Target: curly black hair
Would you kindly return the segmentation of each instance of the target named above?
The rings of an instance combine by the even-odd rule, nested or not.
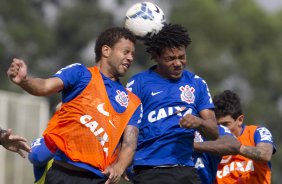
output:
[[[234,92],[229,90],[222,91],[224,92],[218,94],[213,97],[213,102],[215,106],[215,112],[216,118],[221,118],[226,116],[229,115],[235,120],[241,115],[242,115],[242,110],[239,96]]]
[[[122,38],[128,39],[135,44],[136,42],[136,38],[134,34],[129,30],[123,27],[113,27],[108,29],[107,29],[98,36],[95,46],[95,51],[96,57],[95,61],[97,62],[101,59],[102,53],[102,47],[103,45],[107,45],[112,48],[118,41]]]
[[[166,24],[158,33],[154,35],[150,38],[150,37],[145,38],[144,43],[147,46],[146,51],[151,54],[154,53],[160,56],[165,48],[178,48],[184,46],[186,49],[191,43],[191,39],[186,29],[182,26],[178,24]]]

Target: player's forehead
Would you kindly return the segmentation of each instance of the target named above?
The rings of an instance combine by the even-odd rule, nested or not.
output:
[[[181,55],[185,55],[186,53],[186,51],[185,46],[180,46],[182,47],[177,47],[167,48],[169,47],[163,48],[162,52],[162,56],[165,57],[177,56]]]
[[[217,118],[218,123],[220,124],[231,123],[236,121],[230,116],[232,115],[228,115],[221,117]]]

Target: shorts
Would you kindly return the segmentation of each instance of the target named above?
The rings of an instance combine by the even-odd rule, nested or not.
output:
[[[85,171],[77,171],[66,168],[59,165],[55,163],[53,163],[52,167],[48,170],[45,181],[45,184],[60,184],[64,183],[69,184],[103,184],[105,183],[107,179],[106,178],[102,178],[91,172]]]
[[[133,178],[133,183],[136,184],[201,184],[201,181],[197,171],[194,167],[182,166],[162,167],[141,166],[137,166],[135,167],[134,168],[135,175]]]

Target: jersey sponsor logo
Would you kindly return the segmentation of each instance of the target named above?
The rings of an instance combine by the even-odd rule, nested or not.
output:
[[[103,151],[105,152],[106,156],[108,156],[108,145],[107,147],[109,140],[108,135],[105,131],[103,127],[101,127],[99,123],[96,121],[91,121],[92,119],[93,118],[89,115],[84,115],[80,117],[80,123],[86,126],[97,138],[97,139],[102,147],[103,147]]]
[[[44,139],[42,138],[38,138],[31,144],[31,148],[33,148],[39,146],[40,146],[42,141],[40,141]]]
[[[203,142],[203,139],[201,135],[198,131],[195,131],[194,136],[194,142]]]
[[[272,136],[270,132],[267,128],[263,127],[259,127],[261,128],[257,128],[257,132],[258,130],[261,138],[261,141],[267,141],[272,142]]]
[[[203,161],[201,157],[198,157],[197,159],[194,167],[197,169],[200,168],[205,168],[204,162]]]
[[[128,104],[128,95],[123,91],[118,90],[116,91],[117,93],[116,97],[115,95],[115,100],[122,106],[127,108]]]
[[[232,172],[234,171],[247,172],[254,171],[254,167],[253,162],[252,160],[247,160],[249,161],[236,162],[236,161],[224,166],[222,169],[223,170],[218,170],[217,173],[217,177],[221,179],[222,178],[228,175]]]
[[[97,106],[97,110],[102,114],[106,116],[109,116],[109,112],[105,111],[104,106],[105,103],[102,103]]]
[[[104,108],[104,104],[106,103],[102,103],[97,106],[97,110],[102,114],[109,117],[109,112],[107,112]],[[115,129],[116,127],[110,119],[109,122]]]
[[[151,92],[151,95],[154,96],[163,92],[164,91],[160,91],[156,92]]]
[[[179,88],[181,92],[180,96],[182,101],[187,102],[189,104],[194,103],[195,99],[195,95],[194,94],[195,90],[194,88],[189,86],[190,85],[184,85],[186,86],[182,86]]]
[[[153,123],[159,120],[169,117],[173,115],[177,115],[181,117],[184,116],[189,113],[190,114],[192,114],[192,109],[189,108],[184,114],[180,113],[183,111],[183,107],[177,106],[173,106],[175,107],[160,108],[162,109],[155,110],[148,113],[148,121],[151,123]]]

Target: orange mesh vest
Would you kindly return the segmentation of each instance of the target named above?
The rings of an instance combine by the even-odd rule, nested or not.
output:
[[[92,77],[89,83],[82,93],[69,102],[62,104],[62,107],[53,116],[49,121],[48,126],[43,135],[47,146],[52,149],[57,148],[64,152],[71,160],[89,164],[101,170],[102,171],[115,160],[119,149],[118,148],[119,142],[125,128],[131,117],[141,102],[137,96],[130,92],[128,92],[128,106],[124,113],[117,113],[112,106],[108,97],[104,82],[98,68],[96,66],[88,69],[92,73]]]
[[[218,184],[271,184],[271,171],[268,165],[268,163],[255,161],[240,155],[229,155],[223,157],[218,167],[217,176],[216,180]],[[237,138],[242,144],[248,146],[255,146],[254,137],[254,133],[257,127],[258,126],[251,126],[245,126],[244,132]]]

